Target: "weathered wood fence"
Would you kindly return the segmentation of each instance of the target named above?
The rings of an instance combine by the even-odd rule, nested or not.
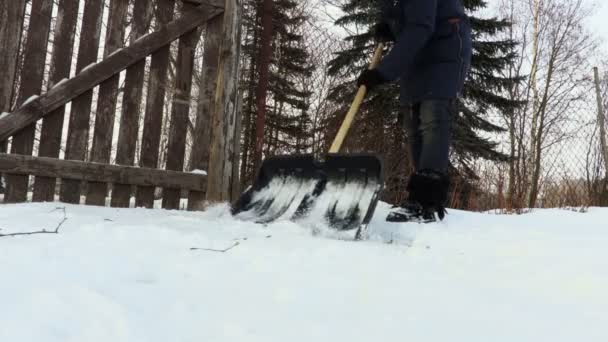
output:
[[[82,197],[89,205],[105,205],[111,189],[111,206],[128,207],[134,195],[137,206],[153,208],[155,188],[162,188],[162,207],[169,209],[179,209],[181,192],[189,191],[188,207],[192,210],[202,209],[206,202],[230,201],[238,192],[238,171],[240,116],[238,84],[241,8],[240,0],[155,0],[85,0],[82,19],[78,18],[80,0],[32,0],[28,25],[24,28],[26,0],[2,1],[0,20],[0,113],[7,112],[0,117],[0,141],[4,141],[4,150],[0,150],[0,173],[4,173],[6,186],[4,201],[9,203],[24,202],[30,190],[34,201],[53,201],[58,192],[61,202],[80,203]],[[202,80],[199,84],[199,94],[191,155],[191,169],[204,169],[208,174],[184,172],[186,147],[196,46],[202,34],[204,47]],[[179,40],[173,78],[175,89],[169,114],[165,112],[166,85],[170,68],[171,43]],[[166,154],[166,170],[158,170],[163,120],[171,120]],[[96,64],[100,41],[104,6],[109,6],[105,38],[104,58]],[[56,13],[51,53],[47,52],[53,14]],[[119,87],[123,87],[120,120],[116,116]],[[116,137],[115,165],[111,165],[112,145]],[[69,78],[74,56],[77,60],[74,78]],[[133,12],[131,25],[125,23],[129,9]],[[45,77],[45,64],[50,56],[50,70]],[[124,36],[130,33],[130,44],[123,46]],[[66,130],[66,105],[71,102]],[[34,155],[35,139],[39,139],[38,154]],[[78,43],[75,38],[78,23],[81,23]],[[150,56],[149,72],[146,74],[146,59]],[[120,73],[125,70],[124,83],[120,84]],[[134,165],[139,144],[139,165]],[[27,38],[21,49],[22,33]],[[157,30],[149,33],[152,22]],[[46,77],[46,92],[41,94]],[[95,100],[92,91],[97,87],[97,95]],[[24,62],[19,72],[18,61]],[[91,149],[86,147],[91,136]],[[143,128],[139,123],[143,114]],[[59,159],[63,148],[64,159]]]

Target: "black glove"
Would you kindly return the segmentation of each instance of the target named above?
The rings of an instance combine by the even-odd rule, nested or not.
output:
[[[374,28],[374,35],[375,39],[379,42],[392,42],[396,40],[396,39],[389,24],[385,22],[381,22],[381,23],[376,24]]]
[[[373,70],[365,69],[357,80],[357,84],[360,88],[364,84],[369,92],[377,86],[382,84],[386,82],[385,78],[382,75],[377,69],[371,69]]]

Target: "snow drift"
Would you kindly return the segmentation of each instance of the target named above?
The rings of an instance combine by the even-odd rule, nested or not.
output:
[[[451,211],[446,223],[428,225],[406,224],[396,225],[383,222],[388,206],[381,205],[370,227],[370,241],[354,242],[320,227],[281,222],[265,226],[235,221],[222,205],[201,213],[136,209],[119,209],[51,204],[27,204],[19,205],[0,205],[0,234],[57,229],[57,234],[0,237],[0,341],[104,341],[333,341],[508,341],[608,341],[608,209],[592,209],[585,214],[562,210],[542,210],[523,216],[504,216]]]

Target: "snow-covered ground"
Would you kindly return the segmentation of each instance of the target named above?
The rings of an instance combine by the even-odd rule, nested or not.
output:
[[[371,226],[369,242],[342,241],[338,236],[285,222],[265,226],[233,221],[225,207],[215,207],[203,213],[137,209],[116,209],[54,204],[0,205],[0,234],[59,229],[59,233],[0,238],[0,341],[15,342],[85,341],[90,342],[199,341],[415,341],[518,342],[537,341],[608,341],[608,209],[592,209],[585,214],[562,210],[544,210],[521,216],[503,216],[452,211],[446,223],[427,225],[393,225],[382,222],[388,207],[381,205]]]

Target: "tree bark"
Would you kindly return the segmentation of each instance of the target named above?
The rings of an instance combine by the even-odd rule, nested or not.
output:
[[[21,72],[21,85],[17,103],[20,105],[24,104],[27,99],[35,95],[40,95],[44,76],[46,49],[49,35],[53,2],[52,0],[33,0],[29,26],[27,40],[24,52],[24,68]],[[5,202],[23,202],[27,200],[29,177],[20,175],[11,175],[7,177],[7,186],[5,198]],[[12,137],[11,154],[32,155],[35,132],[35,124],[31,124]]]
[[[600,83],[598,68],[594,66],[594,76],[596,93],[597,105],[597,117],[600,134],[600,143],[601,153],[604,163],[605,178],[604,182],[608,182],[608,147],[606,127],[605,118],[605,112],[603,106],[603,101],[601,96]],[[605,191],[605,189],[601,189],[601,191]]]
[[[264,139],[266,116],[266,101],[269,83],[269,69],[271,60],[272,52],[273,20],[273,0],[263,0],[261,20],[262,20],[262,29],[259,56],[259,73],[258,84],[256,90],[256,105],[257,109],[256,130],[256,139],[254,155],[254,170],[258,169],[262,159],[264,143]]]

